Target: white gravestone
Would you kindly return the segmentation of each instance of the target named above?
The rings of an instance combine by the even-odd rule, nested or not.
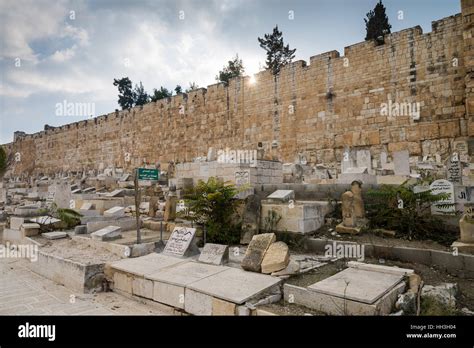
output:
[[[457,184],[461,184],[462,182],[462,169],[461,164],[458,153],[453,153],[448,160],[447,165],[447,179],[451,182]]]
[[[181,227],[175,227],[170,237],[167,242],[165,247],[163,251],[164,254],[181,257],[185,255],[190,247],[195,235],[196,230],[195,228]]]
[[[452,183],[447,180],[442,179],[436,180],[430,185],[432,195],[433,194],[437,194],[444,193],[450,196],[446,199],[432,204],[431,210],[432,214],[442,215],[443,214],[450,214],[455,212],[455,207],[456,206],[452,205],[448,207],[441,207],[436,204],[454,204],[454,188]]]
[[[248,185],[250,184],[250,172],[248,171],[236,171],[235,174],[235,183],[237,187]]]

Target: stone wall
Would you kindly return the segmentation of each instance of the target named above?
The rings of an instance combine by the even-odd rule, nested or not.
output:
[[[124,111],[119,111],[103,116],[28,135],[17,134],[13,143],[5,145],[13,163],[11,167],[13,174],[42,173],[123,167],[128,170],[144,163],[160,162],[164,170],[168,161],[185,162],[207,154],[209,147],[256,150],[259,142],[265,150],[264,159],[291,162],[303,156],[309,164],[320,164],[338,169],[345,148],[368,149],[380,166],[380,152],[390,153],[406,149],[412,157],[438,154],[447,159],[454,139],[466,139],[474,134],[472,86],[471,77],[474,66],[471,29],[472,1],[462,0],[463,13],[432,22],[432,32],[424,34],[419,26],[387,35],[384,45],[376,46],[374,42],[362,42],[345,48],[343,57],[333,51],[311,57],[309,63],[298,61],[283,69],[279,78],[274,78],[267,70],[256,75],[256,83],[252,84],[248,77],[232,79],[228,87],[220,84]],[[420,103],[419,119],[410,115],[392,117],[381,114],[383,103]],[[16,162],[14,154],[21,154]]]

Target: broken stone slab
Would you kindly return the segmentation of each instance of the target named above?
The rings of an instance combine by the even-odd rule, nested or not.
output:
[[[93,187],[89,187],[84,189],[83,188],[83,193],[90,193],[95,191],[96,189]]]
[[[74,231],[75,235],[86,234],[87,234],[87,225],[76,225]]]
[[[347,263],[348,267],[353,268],[364,270],[381,272],[391,274],[405,276],[409,276],[413,274],[414,274],[414,270],[410,269],[395,267],[379,265],[369,264],[361,262],[355,261],[350,261]]]
[[[45,232],[47,233],[42,233],[42,237],[43,237],[50,240],[60,239],[68,237],[68,236],[66,232]]]
[[[295,198],[294,190],[278,190],[274,192],[267,197],[268,200],[272,200],[282,202],[287,202],[290,200]]]
[[[229,259],[229,249],[228,245],[215,244],[211,243],[206,243],[199,257],[198,261],[204,263],[218,265],[222,265],[227,263]]]
[[[21,226],[21,230],[24,234],[24,236],[28,237],[38,235],[40,230],[40,225],[36,223],[23,223]]]
[[[86,222],[88,234],[89,233],[95,232],[103,228],[111,225],[118,226],[124,231],[136,229],[136,219],[131,217],[103,217],[105,220],[93,221]],[[141,225],[141,220],[139,222]]]
[[[335,297],[343,298],[368,304],[373,304],[379,299],[404,280],[403,275],[392,274],[383,272],[366,270],[354,268],[348,268],[334,275],[316,283],[308,287],[309,290]]]
[[[289,262],[289,249],[285,242],[276,242],[271,244],[265,254],[261,266],[261,273],[267,274],[285,269]]]
[[[106,241],[108,241],[118,239],[122,237],[121,232],[121,228],[118,226],[107,226],[95,232],[91,233],[91,238],[95,240]]]
[[[104,212],[104,216],[111,217],[111,216],[120,217],[124,216],[125,208],[118,206],[114,207],[113,207],[105,211]]]
[[[281,276],[294,275],[299,273],[300,269],[300,264],[297,262],[293,260],[290,260],[286,268],[282,270],[271,273],[272,276]]]
[[[276,241],[276,237],[274,233],[265,233],[263,234],[259,234],[254,236],[249,244],[244,257],[242,261],[241,266],[244,270],[256,272],[261,272],[261,265],[264,258],[266,252],[270,245]]]

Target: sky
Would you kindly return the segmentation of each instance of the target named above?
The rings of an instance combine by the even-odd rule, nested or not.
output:
[[[365,37],[365,15],[379,0],[127,0],[0,0],[0,144],[12,142],[14,130],[34,133],[44,129],[44,125],[57,126],[109,113],[118,108],[117,87],[112,85],[114,78],[129,77],[134,84],[142,82],[148,94],[162,86],[172,90],[179,83],[185,90],[192,81],[202,88],[215,83],[216,75],[236,53],[243,61],[246,75],[251,75],[261,70],[265,63],[265,53],[256,40],[278,25],[286,43],[297,50],[295,59],[308,61],[311,56],[336,49],[343,55],[344,47],[363,41]],[[460,0],[383,0],[393,32],[420,25],[425,33],[431,31],[431,22],[460,12]]]

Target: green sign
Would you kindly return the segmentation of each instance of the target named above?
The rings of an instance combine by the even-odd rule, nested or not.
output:
[[[159,178],[159,170],[155,169],[139,168],[138,169],[138,180],[158,180]]]

